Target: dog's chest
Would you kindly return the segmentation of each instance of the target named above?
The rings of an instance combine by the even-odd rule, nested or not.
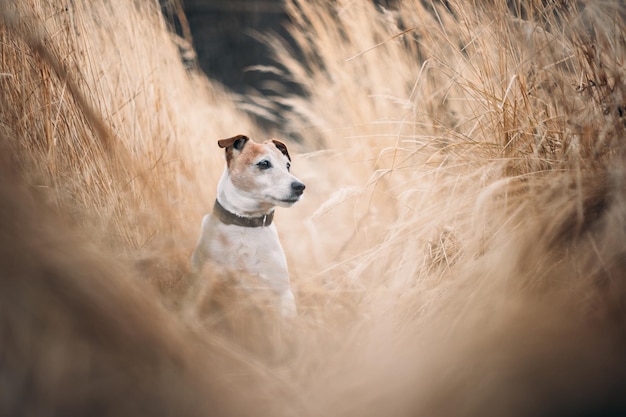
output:
[[[218,223],[213,230],[213,236],[209,250],[209,257],[218,262],[252,274],[258,275],[267,279],[276,280],[288,279],[288,275],[286,259],[274,225],[266,227],[243,227]]]

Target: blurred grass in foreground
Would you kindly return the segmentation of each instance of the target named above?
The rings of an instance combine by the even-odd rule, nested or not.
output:
[[[624,325],[626,238],[624,187],[624,106],[625,10],[619,1],[542,2],[528,1],[427,3],[404,0],[396,10],[384,10],[366,2],[290,1],[291,33],[302,54],[295,54],[283,41],[267,36],[286,75],[308,92],[304,98],[282,94],[280,101],[250,96],[244,109],[270,115],[277,105],[304,143],[289,143],[296,173],[307,185],[306,199],[291,209],[278,211],[277,222],[290,267],[301,316],[289,324],[276,319],[259,297],[237,291],[234,273],[214,267],[193,283],[187,268],[202,216],[210,207],[224,160],[214,141],[241,132],[260,139],[275,134],[256,128],[226,90],[183,67],[173,38],[152,2],[77,1],[61,6],[26,0],[0,3],[0,135],[2,139],[0,290],[0,414],[95,415],[586,415],[625,413]]]

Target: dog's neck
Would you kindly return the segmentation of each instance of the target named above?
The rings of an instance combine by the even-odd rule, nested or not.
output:
[[[221,205],[223,209],[240,217],[247,218],[268,216],[273,214],[275,206],[271,204],[258,202],[260,201],[247,195],[235,186],[231,180],[227,167],[223,173],[218,185],[216,201]]]
[[[236,226],[253,228],[270,226],[272,223],[274,215],[273,211],[266,215],[255,217],[242,217],[227,210],[221,205],[217,199],[215,200],[213,211],[213,215],[224,224],[229,225],[236,225]]]

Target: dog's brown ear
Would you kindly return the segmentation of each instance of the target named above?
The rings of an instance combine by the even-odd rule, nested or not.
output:
[[[221,148],[225,148],[225,152],[227,164],[229,167],[233,156],[233,149],[241,152],[246,143],[250,139],[244,135],[238,135],[233,137],[225,139],[218,140],[218,146]]]
[[[232,147],[239,151],[243,148],[245,144],[249,139],[246,135],[238,135],[233,137],[225,139],[218,140],[218,146],[221,148],[225,148]]]
[[[275,145],[277,149],[281,151],[288,159],[290,162],[291,160],[291,159],[287,149],[287,147],[284,143],[279,141],[275,139],[272,139],[273,144]]]

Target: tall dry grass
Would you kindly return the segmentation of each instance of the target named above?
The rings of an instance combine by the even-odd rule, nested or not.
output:
[[[285,42],[268,37],[286,77],[302,86],[305,97],[284,95],[277,99],[246,97],[245,107],[220,86],[183,67],[173,38],[154,2],[72,2],[64,6],[27,0],[0,3],[0,132],[2,136],[1,265],[0,411],[4,414],[42,414],[425,415],[510,415],[623,414],[626,363],[623,352],[626,241],[624,187],[624,7],[618,2],[398,2],[397,9],[383,10],[368,2],[290,1],[288,7],[296,53]],[[237,292],[233,273],[213,268],[195,282],[188,275],[188,259],[196,239],[201,215],[210,208],[224,160],[214,141],[235,133],[269,136],[248,119],[243,109],[269,115],[276,105],[291,122],[283,136],[295,131],[305,142],[290,142],[296,174],[307,184],[306,199],[291,209],[278,211],[277,222],[290,267],[300,314],[292,323],[274,317],[261,301]]]

